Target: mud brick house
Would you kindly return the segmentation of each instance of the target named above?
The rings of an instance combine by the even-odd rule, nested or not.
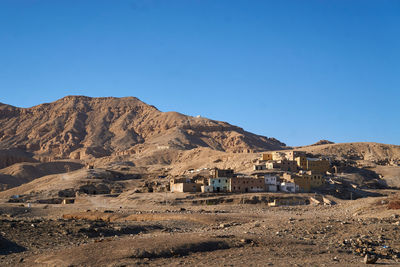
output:
[[[279,169],[283,171],[296,172],[298,168],[297,163],[296,161],[288,160],[278,160],[280,161],[275,161],[267,162],[266,164],[266,168],[269,169]]]
[[[171,179],[170,182],[170,191],[173,192],[200,192],[201,190],[201,185],[202,184],[193,182],[190,178],[178,178],[174,179]]]
[[[229,190],[231,192],[245,193],[250,192],[260,192],[264,191],[265,185],[265,181],[264,179],[249,177],[242,177],[238,176],[240,177],[232,178],[230,179]]]

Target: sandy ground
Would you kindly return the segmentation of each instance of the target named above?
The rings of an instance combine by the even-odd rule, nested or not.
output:
[[[388,266],[400,266],[400,210],[388,210],[385,205],[387,197],[361,199],[352,201],[334,200],[338,203],[332,206],[310,205],[273,207],[263,204],[226,204],[206,205],[175,201],[181,199],[194,199],[196,195],[166,193],[140,193],[136,198],[119,203],[113,198],[101,196],[91,197],[91,201],[67,205],[53,205],[33,204],[30,209],[24,204],[0,203],[1,220],[0,259],[2,266],[135,266],[139,265],[158,266],[299,266],[357,266],[364,265],[362,256],[366,253],[379,255],[378,264]]]

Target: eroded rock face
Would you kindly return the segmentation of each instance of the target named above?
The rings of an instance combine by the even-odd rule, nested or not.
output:
[[[219,150],[228,151],[253,151],[275,149],[280,149],[286,145],[275,139],[257,135],[247,132],[240,128],[227,123],[203,118],[196,118],[173,112],[161,112],[154,107],[146,104],[134,97],[118,98],[109,97],[101,98],[93,98],[82,96],[68,96],[54,102],[25,109],[2,104],[0,106],[0,149],[13,148],[18,147],[50,159],[63,158],[83,159],[93,157],[101,157],[130,150],[137,145],[154,145],[187,149],[198,147],[208,147]]]

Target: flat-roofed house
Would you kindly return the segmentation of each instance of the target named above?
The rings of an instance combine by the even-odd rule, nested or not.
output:
[[[200,192],[201,190],[201,184],[193,182],[192,179],[188,178],[176,178],[170,180],[170,191],[173,192]]]
[[[173,192],[200,192],[201,190],[201,184],[193,183],[176,183],[170,186],[170,191]]]
[[[263,192],[265,189],[265,180],[261,178],[247,177],[242,177],[238,176],[240,177],[231,178],[230,180],[229,191],[232,192],[244,193],[251,192]]]
[[[310,192],[312,189],[317,188],[325,184],[325,179],[321,173],[320,173],[306,172],[308,173],[294,174],[289,174],[285,173],[282,178],[288,181],[294,183],[299,187],[299,191],[302,192]]]
[[[230,178],[226,177],[219,177],[217,178],[209,178],[208,181],[209,187],[210,185],[213,189],[213,192],[228,192],[229,190]]]
[[[294,183],[290,182],[282,182],[280,185],[280,189],[282,192],[293,193],[297,192],[299,190],[299,186]]]
[[[296,172],[298,168],[297,163],[296,161],[286,160],[281,160],[277,161],[271,161],[266,163],[266,168],[269,169],[278,169],[283,171]]]
[[[270,173],[272,174],[265,174],[264,177],[265,191],[270,192],[277,192],[278,190],[279,180],[279,176],[276,174]]]
[[[330,161],[326,159],[312,158],[308,158],[304,156],[300,156],[295,159],[297,164],[302,170],[309,171],[317,172],[321,173],[325,173],[331,169],[330,166]]]

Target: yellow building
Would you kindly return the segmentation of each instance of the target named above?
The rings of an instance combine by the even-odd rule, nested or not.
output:
[[[268,161],[273,159],[272,154],[273,153],[264,153],[261,155],[261,159],[259,160],[264,161]]]
[[[330,170],[330,164],[329,160],[312,158],[307,158],[304,156],[300,156],[295,158],[296,161],[298,166],[302,169],[308,171],[318,172],[321,173],[325,173]]]
[[[283,176],[283,179],[288,180],[286,181],[292,182],[299,186],[301,192],[310,192],[311,190],[312,189],[317,188],[321,186],[325,183],[325,179],[322,174],[318,173],[317,173],[310,172],[299,175],[295,174],[289,174],[285,173]]]
[[[304,156],[298,156],[300,157],[296,157],[295,160],[297,163],[298,167],[304,170],[307,170],[307,158]]]

